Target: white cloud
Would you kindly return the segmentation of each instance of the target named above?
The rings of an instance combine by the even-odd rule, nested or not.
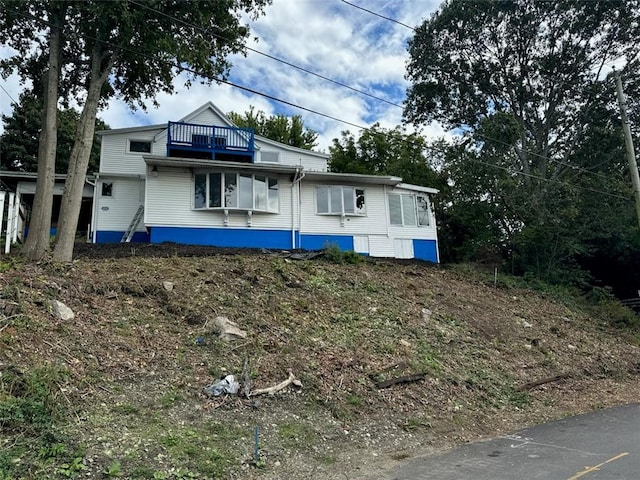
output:
[[[407,58],[407,43],[414,33],[411,29],[338,1],[292,0],[274,0],[262,17],[251,23],[251,38],[258,36],[259,42],[249,41],[248,46],[359,90],[401,105],[408,85],[404,77]],[[249,50],[247,57],[233,56],[230,81],[254,90],[360,126],[369,126],[376,122],[390,129],[402,122],[402,109],[358,93]],[[356,127],[287,105],[224,84],[207,86],[194,83],[189,90],[184,90],[182,79],[176,79],[176,95],[159,94],[155,99],[161,106],[156,109],[149,100],[147,112],[131,112],[122,101],[113,98],[99,115],[113,128],[159,123],[179,119],[207,101],[212,101],[224,111],[246,112],[251,105],[269,114],[302,115],[306,126],[319,132],[320,148],[326,150],[333,138],[339,137],[342,130],[357,131]],[[388,0],[352,0],[357,4],[411,26],[417,25],[434,11],[441,0],[392,1]],[[11,78],[2,85],[17,99],[20,89],[16,79]],[[0,105],[3,113],[10,113],[10,99],[0,90]],[[425,129],[426,134],[444,134],[436,125]]]

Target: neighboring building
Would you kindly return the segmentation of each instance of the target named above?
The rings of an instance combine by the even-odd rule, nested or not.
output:
[[[100,169],[96,177],[93,207],[92,238],[94,242],[144,241],[154,243],[169,242],[227,247],[249,247],[283,249],[319,249],[334,244],[343,249],[380,257],[417,258],[438,262],[436,225],[429,197],[438,190],[403,183],[400,177],[329,173],[327,165],[329,155],[293,147],[254,135],[251,130],[237,128],[213,103],[207,103],[179,121],[162,125],[117,129],[99,132],[102,141]]]

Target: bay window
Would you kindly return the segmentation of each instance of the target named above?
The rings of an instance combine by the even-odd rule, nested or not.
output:
[[[194,209],[226,209],[254,211],[277,212],[279,208],[279,191],[277,178],[270,177],[261,174],[226,172],[213,172],[209,173],[199,173],[194,176]]]

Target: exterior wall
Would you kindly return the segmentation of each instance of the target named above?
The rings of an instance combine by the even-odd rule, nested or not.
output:
[[[256,144],[261,150],[270,151],[279,151],[279,164],[282,165],[303,166],[306,170],[317,171],[327,171],[328,167],[326,158],[310,154],[301,149],[299,150],[295,150],[283,148],[279,148],[271,143],[266,142],[256,139]]]
[[[122,236],[127,229],[139,207],[144,201],[144,181],[137,177],[128,178],[101,176],[96,185],[96,192],[94,209],[96,213],[93,227],[96,234],[96,243],[113,243],[120,242]],[[148,236],[142,221],[136,230],[133,241],[148,241]],[[101,195],[103,182],[111,182],[113,186],[113,193],[111,197]]]
[[[142,157],[149,154],[143,153],[133,153],[128,151],[130,139],[136,140],[151,141],[152,155],[166,156],[166,133],[163,138],[159,138],[154,141],[154,137],[163,131],[160,129],[156,130],[113,134],[104,134],[101,139],[100,174],[121,174],[144,175],[146,171],[146,165]]]
[[[145,222],[148,227],[159,226],[224,228],[228,229],[239,228],[248,228],[252,230],[291,230],[292,221],[291,208],[291,182],[289,177],[267,174],[279,178],[279,213],[254,212],[251,218],[251,224],[249,228],[247,212],[229,210],[228,225],[224,226],[224,213],[219,210],[197,210],[193,208],[194,189],[193,174],[189,169],[158,167],[158,177],[150,176],[147,179]]]
[[[181,120],[178,120],[188,123],[194,123],[199,124],[221,126],[228,127],[229,123],[227,122],[214,111],[210,108],[207,108],[195,113],[188,115]]]

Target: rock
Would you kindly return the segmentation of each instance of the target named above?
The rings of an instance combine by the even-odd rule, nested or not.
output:
[[[422,319],[425,321],[429,321],[431,317],[433,312],[429,309],[427,308],[423,308],[422,311]]]
[[[163,283],[163,288],[167,291],[171,292],[174,288],[174,284],[173,282],[165,281]]]
[[[404,339],[402,339],[398,342],[401,344],[406,347],[410,347],[411,345],[411,343]]]
[[[213,319],[213,329],[219,336],[222,340],[226,341],[230,341],[234,340],[243,339],[247,337],[247,333],[239,328],[234,322],[225,317],[220,316]]]
[[[50,304],[52,312],[58,319],[65,321],[71,320],[75,318],[74,312],[67,306],[63,303],[57,300],[53,300]]]
[[[570,350],[575,350],[578,348],[575,345],[569,344],[568,343],[567,348]]]

